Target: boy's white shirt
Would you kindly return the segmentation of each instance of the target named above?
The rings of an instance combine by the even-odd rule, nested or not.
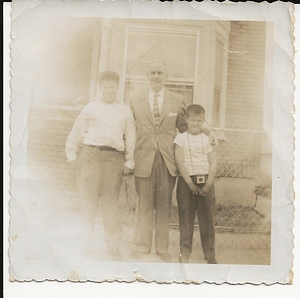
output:
[[[192,135],[185,132],[184,133],[177,135],[173,143],[183,148],[183,161],[186,168],[189,174],[190,175],[205,174],[209,174],[209,167],[208,154],[212,152],[213,148],[211,147],[209,137],[202,133],[198,135]]]
[[[125,166],[133,170],[134,166],[133,154],[135,143],[135,122],[130,108],[125,104],[118,101],[110,104],[105,103],[100,99],[87,104],[76,120],[72,130],[67,140],[65,152],[66,150],[67,161],[69,162],[77,158],[77,151],[80,144],[99,146],[108,146],[114,148],[119,151],[125,151],[125,157],[126,159]]]

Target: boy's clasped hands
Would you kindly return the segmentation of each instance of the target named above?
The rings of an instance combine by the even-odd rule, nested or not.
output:
[[[208,185],[207,183],[201,188],[195,184],[192,180],[192,178],[188,184],[188,188],[189,187],[193,195],[198,196],[206,196],[208,193],[210,189],[211,185]]]

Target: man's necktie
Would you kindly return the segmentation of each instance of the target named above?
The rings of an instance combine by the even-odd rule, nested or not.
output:
[[[158,103],[158,94],[156,94],[158,93],[154,94],[153,107],[154,124],[155,128],[157,128],[159,124],[160,117],[160,113]]]

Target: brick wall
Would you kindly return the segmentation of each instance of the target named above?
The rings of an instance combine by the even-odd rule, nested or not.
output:
[[[232,22],[229,43],[228,68],[228,81],[227,90],[226,113],[226,127],[231,127],[249,129],[255,129],[260,130],[262,126],[264,91],[264,76],[265,54],[265,24],[262,22]]]
[[[67,115],[54,110],[45,112],[44,110],[36,110],[32,116],[29,123],[28,146],[28,166],[30,174],[45,181],[48,186],[53,190],[57,190],[57,194],[64,196],[77,196],[77,174],[76,169],[73,168],[66,162],[65,149],[66,140],[72,128],[78,112],[67,113]]]

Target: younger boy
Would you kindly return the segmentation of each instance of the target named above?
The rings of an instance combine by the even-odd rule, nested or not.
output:
[[[192,247],[194,224],[196,209],[198,216],[202,247],[205,259],[210,264],[216,264],[215,253],[215,241],[214,218],[215,198],[213,181],[216,173],[217,161],[216,154],[210,144],[209,137],[201,132],[202,125],[205,121],[205,111],[203,107],[199,105],[193,104],[186,109],[187,124],[188,128],[186,132],[179,135],[174,139],[175,149],[175,161],[180,174],[177,187],[177,197],[179,217],[180,235],[180,259],[182,263],[188,263],[192,251]]]
[[[118,261],[122,259],[120,251],[120,244],[122,236],[122,230],[120,216],[118,210],[118,199],[122,184],[122,175],[130,173],[134,166],[133,154],[135,141],[135,125],[133,116],[129,107],[123,103],[117,101],[117,94],[119,87],[119,78],[118,74],[112,71],[108,71],[100,73],[98,82],[100,91],[96,100],[87,104],[77,119],[67,140],[66,149],[67,161],[72,164],[77,163],[77,151],[80,144],[83,143],[83,149],[79,158],[81,167],[80,172],[81,209],[84,226],[83,235],[84,233],[85,252],[89,251],[94,241],[94,233],[95,219],[100,199],[102,204],[104,229],[106,241],[110,254],[113,260]]]

